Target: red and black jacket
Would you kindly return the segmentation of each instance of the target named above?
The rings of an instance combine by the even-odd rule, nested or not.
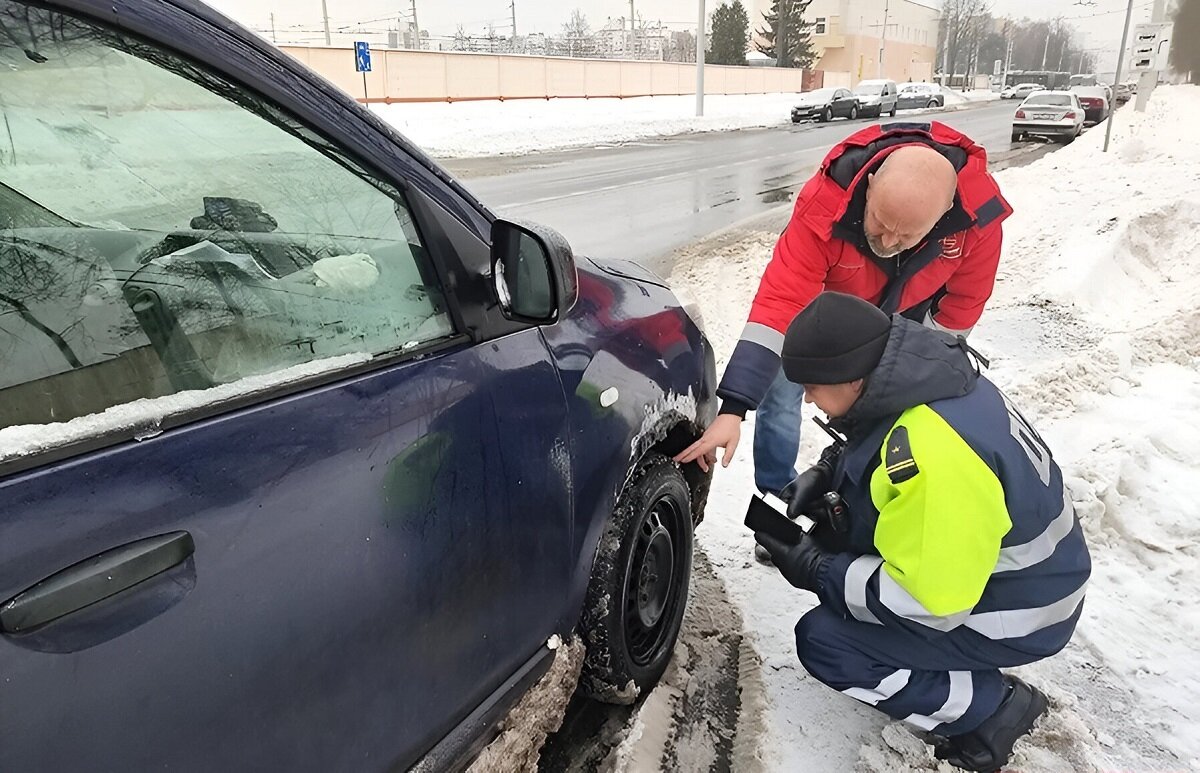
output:
[[[987,169],[986,151],[964,135],[939,122],[878,124],[856,132],[830,151],[819,170],[800,191],[789,224],[778,241],[753,302],[747,325],[727,367],[717,392],[723,400],[722,412],[742,414],[757,407],[779,370],[779,355],[785,331],[792,320],[821,290],[834,290],[864,298],[890,313],[900,313],[943,330],[965,334],[976,324],[992,291],[1002,245],[1002,222],[1012,211]],[[958,171],[958,188],[954,205],[921,244],[892,259],[878,259],[867,246],[863,226],[867,177],[897,148],[915,144],[930,146],[949,159]]]

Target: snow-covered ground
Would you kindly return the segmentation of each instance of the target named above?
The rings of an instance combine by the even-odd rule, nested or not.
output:
[[[974,103],[997,101],[1000,99],[1000,93],[988,90],[973,90],[965,92],[955,89],[947,88],[943,88],[942,92],[945,97],[945,102],[946,106],[966,105]]]
[[[369,108],[433,156],[443,158],[493,156],[612,144],[689,133],[736,130],[788,124],[797,93],[756,95],[707,95],[703,117],[695,117],[695,99],[693,95],[644,97],[625,99],[562,99],[373,105]],[[943,89],[948,107],[999,99],[998,93],[987,91],[962,92]]]
[[[1047,439],[1062,467],[1092,550],[1094,569],[1084,615],[1073,642],[1061,655],[1017,671],[1049,693],[1054,707],[1031,741],[1020,745],[1012,768],[1028,772],[1200,769],[1200,524],[1196,504],[1200,481],[1200,331],[1200,147],[1190,140],[1200,116],[1200,87],[1178,86],[1158,89],[1145,115],[1125,108],[1116,113],[1112,153],[1102,155],[1103,131],[1091,131],[1071,146],[1027,166],[1002,171],[997,176],[1016,213],[1006,226],[1006,244],[995,294],[971,342],[993,359],[989,376],[1014,398]],[[749,437],[744,435],[737,460],[717,475],[699,539],[745,620],[749,638],[761,658],[766,707],[758,733],[758,754],[767,770],[940,770],[924,745],[882,715],[819,684],[805,673],[795,657],[792,625],[814,603],[812,595],[794,590],[772,569],[755,564],[742,516],[753,488]],[[719,355],[729,355],[777,232],[763,232],[709,251],[678,267],[672,281],[699,300]],[[824,438],[808,424],[800,462],[811,463]]]
[[[774,126],[787,123],[798,95],[791,93],[756,95],[706,95],[703,117],[696,117],[694,95],[642,97],[626,99],[560,99],[371,105],[371,109],[434,157],[469,157],[526,153],[574,147],[600,145],[688,133]]]

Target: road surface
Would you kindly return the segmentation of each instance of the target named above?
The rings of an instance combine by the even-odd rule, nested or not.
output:
[[[870,122],[837,120],[829,124],[782,125],[774,128],[698,134],[612,146],[514,157],[448,160],[444,162],[468,187],[501,215],[541,222],[562,232],[578,253],[601,257],[619,257],[637,260],[660,273],[670,273],[662,261],[671,251],[696,241],[710,233],[789,202],[832,145]],[[1020,154],[1022,161],[1047,150],[1041,145],[1014,146],[1010,141],[1013,102],[1004,102],[937,114],[908,114],[908,120],[940,119],[983,145],[994,159]]]

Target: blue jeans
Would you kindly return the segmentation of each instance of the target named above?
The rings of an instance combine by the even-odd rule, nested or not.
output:
[[[755,486],[762,492],[778,493],[799,475],[796,466],[800,440],[801,415],[804,391],[802,386],[789,381],[780,369],[776,377],[758,408],[756,414],[753,447]]]

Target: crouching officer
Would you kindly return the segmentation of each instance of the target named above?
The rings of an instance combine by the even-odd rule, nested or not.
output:
[[[938,757],[970,771],[995,771],[1007,762],[1017,739],[1028,732],[1047,706],[1043,693],[998,669],[1028,664],[1055,654],[1068,643],[1080,616],[1090,568],[1089,552],[1058,467],[1041,438],[995,386],[979,374],[964,341],[897,316],[890,318],[867,301],[830,291],[819,295],[790,325],[783,344],[782,365],[787,378],[804,386],[807,400],[825,412],[847,441],[838,454],[824,455],[830,485],[806,488],[837,492],[845,503],[842,530],[825,523],[793,546],[760,531],[754,535],[792,586],[816,593],[821,603],[801,618],[796,629],[798,656],[809,673],[825,684],[927,732]],[[793,518],[812,503],[792,500]]]

